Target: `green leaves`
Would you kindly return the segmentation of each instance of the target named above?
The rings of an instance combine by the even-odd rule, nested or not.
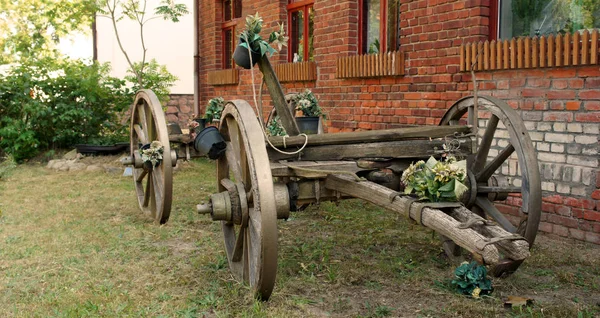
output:
[[[464,295],[470,295],[474,298],[478,298],[483,295],[488,295],[492,293],[493,289],[491,281],[487,277],[487,271],[485,267],[475,262],[469,263],[465,262],[455,269],[455,279],[451,282],[458,292]]]
[[[240,42],[239,46],[246,48],[250,47],[251,50],[263,56],[268,53],[270,57],[277,51],[269,44],[272,44],[280,50],[287,45],[288,38],[285,33],[283,24],[278,24],[279,27],[277,31],[272,32],[269,36],[268,41],[263,40],[259,33],[261,32],[262,28],[263,20],[257,12],[255,15],[248,15],[246,18],[246,22],[245,29],[240,34]]]
[[[319,105],[319,103],[316,97],[311,90],[307,89],[303,92],[298,93],[291,99],[296,105],[296,110],[301,110],[305,117],[316,117],[321,116],[325,117]]]
[[[155,9],[155,13],[162,16],[164,20],[169,20],[173,22],[179,22],[179,18],[180,18],[184,15],[189,13],[186,4],[175,4],[173,0],[162,0],[160,5]]]
[[[420,200],[425,200],[433,202],[446,201],[457,201],[468,188],[463,184],[466,176],[466,161],[461,161],[457,162],[452,156],[445,161],[438,161],[434,158],[430,157],[427,162],[422,161],[412,164],[403,172],[402,181],[405,186],[404,194],[408,194],[415,193]]]
[[[225,102],[223,98],[224,97],[217,97],[209,100],[205,111],[205,115],[204,118],[206,119],[207,123],[212,123],[213,119],[217,119],[217,120],[221,118],[221,114],[224,108]]]

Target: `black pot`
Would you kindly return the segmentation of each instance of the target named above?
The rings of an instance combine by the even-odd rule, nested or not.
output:
[[[245,69],[250,69],[258,62],[261,57],[260,53],[259,53],[252,51],[252,65],[250,62],[250,57],[248,53],[248,49],[239,45],[238,45],[235,50],[233,56],[233,58],[237,65],[244,68]]]
[[[198,133],[206,127],[206,119],[204,118],[196,118],[193,120],[199,124],[199,125],[200,126],[196,127],[194,132]]]
[[[201,156],[208,155],[209,158],[215,160],[220,158],[225,152],[226,144],[223,138],[216,127],[210,126],[203,129],[196,137],[194,143],[194,148],[198,151]]]
[[[296,122],[299,129],[301,133],[310,134],[317,134],[318,132],[319,123],[320,117],[316,116],[314,117],[296,117]]]

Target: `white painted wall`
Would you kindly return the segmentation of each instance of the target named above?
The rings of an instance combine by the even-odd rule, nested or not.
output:
[[[154,58],[161,64],[165,65],[170,72],[179,78],[170,91],[174,94],[194,94],[193,77],[194,73],[193,66],[193,55],[194,51],[193,42],[193,0],[179,0],[176,2],[186,4],[190,13],[184,16],[176,23],[158,18],[150,21],[144,26],[145,41],[147,52],[146,60],[148,61]],[[97,17],[97,38],[98,58],[99,62],[110,62],[112,67],[112,75],[123,79],[129,66],[118,45],[110,19],[105,17]],[[118,23],[122,44],[133,61],[141,61],[142,53],[138,23],[125,18]],[[148,12],[153,12],[155,7],[159,4],[159,0],[148,0]]]

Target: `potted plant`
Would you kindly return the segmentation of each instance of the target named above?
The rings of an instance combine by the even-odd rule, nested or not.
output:
[[[215,120],[220,120],[222,111],[223,111],[225,103],[225,101],[223,97],[217,97],[209,100],[206,108],[204,118],[206,122],[210,124],[211,123]]]
[[[304,116],[296,116],[297,125],[301,132],[308,134],[314,134],[318,133],[319,122],[321,117],[325,117],[319,105],[319,103],[316,97],[311,90],[307,89],[305,91],[292,96],[291,101],[294,103],[297,115],[300,113]]]
[[[259,16],[258,12],[254,15],[250,15],[246,17],[246,23],[245,28],[240,34],[239,38],[240,42],[236,48],[233,55],[236,64],[246,69],[249,69],[257,63],[259,59],[267,53],[271,55],[277,51],[270,45],[277,46],[279,51],[286,44],[288,39],[285,35],[283,24],[278,24],[278,31],[275,31],[270,34],[268,41],[266,41],[260,36],[260,32],[262,29],[263,19]]]

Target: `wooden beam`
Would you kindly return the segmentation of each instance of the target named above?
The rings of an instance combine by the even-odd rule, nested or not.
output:
[[[295,159],[300,158],[311,161],[349,160],[369,158],[380,158],[384,159],[397,158],[409,158],[415,160],[441,154],[443,150],[444,140],[413,140],[382,142],[363,143],[357,144],[308,146],[299,154],[290,155],[281,153],[269,147],[267,147],[270,161],[276,161],[286,159]],[[456,139],[460,142],[459,155],[466,156],[471,154],[471,144],[469,139]],[[295,146],[284,149],[279,148],[289,152],[299,149]]]
[[[259,69],[262,73],[265,82],[274,105],[281,120],[281,123],[288,135],[293,136],[299,135],[299,130],[295,120],[294,115],[290,110],[285,99],[282,87],[266,55],[264,55],[258,62]],[[258,115],[262,117],[262,114]]]
[[[480,243],[486,240],[484,236],[469,228],[463,229],[459,227],[461,223],[439,209],[427,208],[423,208],[419,218],[419,211],[410,204],[414,199],[408,196],[400,195],[393,190],[369,181],[355,181],[352,177],[345,175],[331,175],[326,178],[325,188],[336,191],[371,202],[379,206],[399,213],[419,222],[423,225],[450,239],[460,246],[472,253],[477,259],[481,260],[486,264],[494,265],[500,261],[500,255],[497,248],[492,244],[484,246]]]
[[[441,138],[447,136],[452,136],[456,133],[470,133],[471,126],[419,126],[417,127],[398,128],[396,129],[347,132],[330,134],[318,134],[308,135],[308,145],[312,146],[321,145],[332,145],[351,144],[369,142],[395,141],[402,140],[422,138]],[[285,137],[285,143],[286,147],[301,146],[305,143],[305,137],[301,136]],[[280,136],[271,136],[268,140],[276,147],[284,147],[284,137]]]

